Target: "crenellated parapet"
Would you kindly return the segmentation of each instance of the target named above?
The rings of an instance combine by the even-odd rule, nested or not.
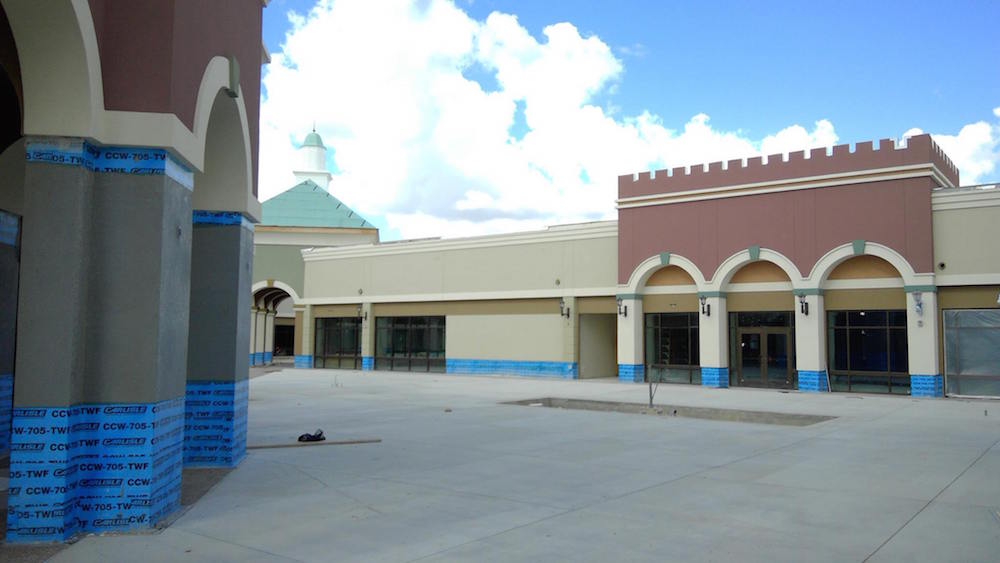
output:
[[[959,170],[928,134],[908,138],[898,145],[893,139],[882,139],[876,147],[872,141],[788,153],[767,156],[766,163],[762,157],[733,160],[619,176],[619,199],[732,186],[757,185],[772,182],[787,182],[791,179],[829,177],[866,171],[905,170],[912,168],[931,168],[941,185],[959,186]]]

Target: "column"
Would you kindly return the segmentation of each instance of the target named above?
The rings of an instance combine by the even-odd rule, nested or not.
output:
[[[798,390],[805,392],[825,392],[829,390],[827,367],[826,317],[822,290],[818,288],[797,290],[794,293],[796,364],[798,384]]]
[[[562,297],[563,308],[561,313],[563,329],[562,342],[562,363],[555,367],[558,376],[567,379],[575,379],[579,377],[578,362],[579,315],[575,297]]]
[[[699,343],[702,386],[714,388],[727,388],[729,384],[729,368],[728,315],[725,292],[699,292]]]
[[[257,331],[257,314],[258,310],[256,306],[251,306],[248,317],[249,333],[249,355],[248,362],[250,366],[257,365],[256,357]]]
[[[266,309],[262,308],[258,308],[254,317],[255,334],[254,347],[254,365],[264,365],[264,356],[266,332]]]
[[[618,377],[619,381],[639,383],[645,381],[643,347],[643,326],[642,295],[634,294],[620,294],[616,296],[619,302],[617,320],[617,333]]]
[[[274,342],[275,322],[276,310],[265,310],[265,341],[263,355],[264,364],[269,365],[273,363]]]
[[[936,286],[906,286],[907,325],[908,360],[912,397],[944,397],[943,378],[939,370],[938,353],[939,338],[937,318],[938,312]]]
[[[311,305],[303,305],[301,311],[301,331],[297,330],[297,335],[301,332],[301,350],[296,352],[294,359],[294,368],[313,368],[313,340],[314,324]],[[296,318],[299,318],[299,309],[296,305]]]
[[[373,315],[373,308],[371,303],[362,303],[361,316],[361,339],[362,371],[370,371],[374,370],[374,363],[375,319]]]
[[[19,242],[20,220],[19,216],[0,211],[0,457],[6,456],[9,450],[11,411],[13,404],[13,383],[16,331],[19,267]]]
[[[184,414],[184,375],[187,356],[192,181],[191,174],[165,150],[98,146],[82,139],[32,138],[26,142],[25,215],[22,244],[8,511],[7,542],[65,541],[80,533],[101,533],[150,528],[179,507]]]
[[[234,467],[245,456],[247,408],[249,387],[249,363],[244,351],[250,346],[251,277],[253,246],[253,226],[241,213],[198,210],[192,213],[193,232],[191,267],[191,291],[189,353],[187,366],[184,447],[184,467]]]

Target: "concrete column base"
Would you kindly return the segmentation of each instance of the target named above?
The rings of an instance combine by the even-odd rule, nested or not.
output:
[[[910,375],[911,384],[911,396],[916,397],[939,398],[944,396],[943,379],[941,375]]]
[[[183,451],[184,467],[236,467],[246,454],[247,413],[249,390],[249,380],[231,381],[196,381],[188,380],[186,387],[185,417]]]
[[[701,381],[703,387],[716,388],[729,388],[729,371],[727,367],[701,367]]]
[[[361,367],[362,371],[370,371],[374,370],[374,358],[369,356],[362,356],[362,362]]]
[[[805,392],[826,392],[830,390],[828,386],[828,379],[826,371],[798,370],[798,390]]]
[[[159,520],[179,508],[181,480],[184,409],[184,398],[178,398],[150,404],[133,403],[14,409],[7,528],[7,541],[11,543],[65,541],[80,533],[120,532],[153,527]]]
[[[645,379],[644,364],[618,364],[618,378],[620,382],[639,383],[643,383]]]

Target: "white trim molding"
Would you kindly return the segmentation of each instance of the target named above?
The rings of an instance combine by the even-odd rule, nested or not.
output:
[[[938,286],[963,286],[1000,285],[1000,273],[986,273],[984,274],[936,274],[935,281]]]
[[[520,290],[471,292],[426,293],[412,294],[368,295],[351,295],[344,297],[311,297],[300,300],[302,304],[317,305],[328,305],[355,304],[360,302],[373,303],[391,303],[414,302],[509,300],[518,299],[551,299],[565,297],[613,297],[620,291],[617,286],[605,287]]]
[[[927,163],[804,177],[800,177],[692,190],[686,190],[674,193],[663,193],[617,199],[618,209],[624,209],[673,204],[754,195],[883,181],[925,177],[931,177],[939,186],[953,187],[952,182],[933,164]]]
[[[772,262],[783,270],[790,280],[791,289],[799,289],[805,287],[807,280],[803,279],[797,267],[792,261],[779,252],[771,249],[761,247],[754,249],[760,252],[757,257],[752,257],[750,248],[737,252],[722,262],[713,275],[711,281],[707,284],[706,291],[730,291],[733,286],[730,281],[737,271],[747,264],[759,261],[765,261]]]
[[[646,282],[656,271],[669,266],[677,266],[686,272],[695,282],[694,286],[697,291],[706,285],[705,279],[699,268],[690,260],[683,256],[671,253],[663,253],[649,257],[638,264],[630,275],[628,282],[623,288],[625,293],[646,293]]]
[[[1000,184],[994,184],[981,186],[958,188],[941,188],[933,190],[931,196],[931,203],[932,211],[940,211],[958,209],[993,207],[1000,207]]]
[[[842,262],[859,255],[872,255],[883,259],[893,265],[900,274],[904,286],[926,286],[935,284],[934,273],[917,274],[907,260],[892,248],[876,242],[864,241],[864,248],[862,254],[855,254],[855,243],[846,243],[831,250],[818,260],[813,267],[808,279],[814,287],[826,288],[829,274]]]
[[[558,242],[568,241],[618,237],[617,220],[581,224],[553,226],[546,230],[450,239],[430,239],[324,248],[307,248],[302,250],[303,260],[307,262],[338,259],[459,250]]]
[[[285,291],[293,301],[293,307],[298,306],[304,303],[304,301],[291,286],[283,282],[276,280],[265,280],[253,284],[251,291],[251,295],[255,295],[260,290],[268,288],[276,288]]]

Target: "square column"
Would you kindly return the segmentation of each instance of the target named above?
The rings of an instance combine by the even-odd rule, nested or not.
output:
[[[264,356],[267,327],[266,320],[266,309],[256,309],[253,319],[255,328],[254,339],[254,356],[253,365],[264,365]]]
[[[192,247],[191,296],[191,322],[187,371],[184,446],[184,467],[231,467],[237,465],[245,455],[249,372],[248,359],[244,352],[249,345],[251,326],[247,321],[250,311],[253,225],[238,212],[194,211],[192,220],[194,231]]]
[[[25,212],[22,248],[10,472],[7,538],[9,542],[65,541],[80,533],[101,533],[150,528],[179,507],[183,433],[183,399],[187,344],[191,224],[191,174],[165,150],[100,146],[81,139],[35,138],[26,141]]]
[[[297,334],[301,333],[301,349],[296,351],[294,359],[294,367],[306,369],[312,368],[314,364],[313,359],[314,320],[311,305],[304,305],[301,310],[296,306],[296,318],[298,321],[301,312],[301,331],[299,331],[297,325]]]
[[[375,320],[373,314],[373,308],[371,303],[362,303],[361,307],[361,346],[362,364],[361,369],[364,371],[370,371],[374,370],[374,360]]]
[[[563,309],[560,311],[563,329],[561,363],[556,366],[560,376],[569,379],[577,379],[579,375],[579,351],[578,347],[579,331],[579,315],[575,296],[562,298]]]
[[[248,364],[251,366],[257,365],[256,357],[257,329],[257,315],[258,309],[255,307],[251,307],[248,315],[249,333],[249,351]]]
[[[729,369],[728,314],[725,294],[721,292],[699,292],[699,299],[704,298],[704,306],[700,305],[699,330],[699,343],[702,387],[729,388]]]
[[[621,300],[617,318],[617,348],[618,380],[624,382],[640,383],[645,381],[644,356],[644,348],[642,295],[634,294],[619,294],[616,298]]]
[[[906,290],[908,361],[911,384],[911,397],[944,397],[943,378],[939,370],[939,358],[938,354],[939,336],[937,319],[938,314],[936,286],[906,286]]]
[[[19,268],[19,243],[20,217],[0,210],[0,457],[7,455],[9,448],[11,413],[13,402],[13,382],[18,290]]]
[[[274,341],[275,321],[276,311],[267,310],[265,313],[265,339],[263,355],[263,363],[266,365],[273,364]]]
[[[806,289],[795,292],[794,313],[796,317],[795,322],[796,367],[798,375],[798,390],[806,392],[824,392],[829,391],[827,368],[826,316],[822,289]]]

